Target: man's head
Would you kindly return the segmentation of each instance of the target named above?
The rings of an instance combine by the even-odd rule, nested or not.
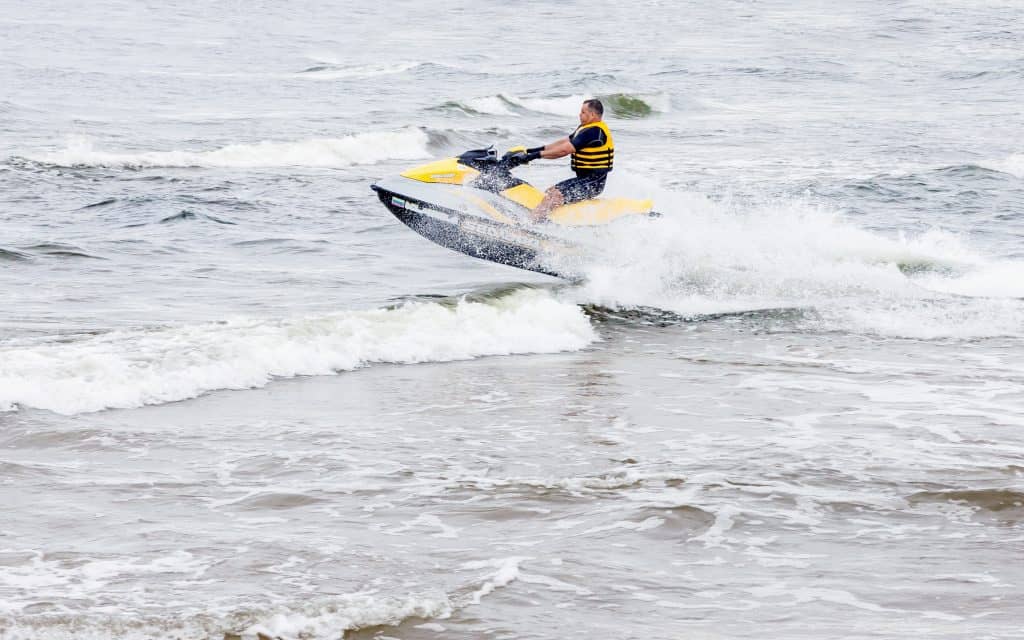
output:
[[[581,125],[591,124],[602,120],[604,108],[600,100],[596,99],[588,99],[583,102],[579,116]]]

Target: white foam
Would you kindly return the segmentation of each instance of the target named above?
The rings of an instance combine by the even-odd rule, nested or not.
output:
[[[498,588],[505,587],[520,576],[519,564],[529,558],[517,557],[511,557],[502,559],[469,562],[462,565],[462,569],[478,569],[491,567],[498,569],[490,577],[483,582],[479,588],[470,595],[468,604],[480,604],[482,598],[491,593]]]
[[[528,584],[537,584],[545,586],[554,591],[567,592],[571,592],[581,596],[588,596],[594,593],[587,588],[565,582],[549,576],[540,574],[529,574],[520,572],[518,578],[521,581]]]
[[[499,94],[469,99],[465,103],[468,107],[477,112],[486,114],[508,116],[519,116],[523,110],[573,117],[579,113],[580,105],[586,97],[582,95],[551,98],[527,98],[512,96],[505,94]]]
[[[467,106],[477,112],[486,114],[508,116],[518,116],[522,110],[574,118],[579,114],[581,103],[585,100],[595,96],[585,94],[551,97],[532,97],[514,96],[502,93],[496,95],[473,98],[464,102]],[[654,111],[665,112],[669,110],[669,97],[663,94],[645,95],[620,94],[626,96],[631,96],[643,101]],[[613,115],[615,110],[606,106]]]
[[[431,514],[421,514],[415,519],[404,522],[398,527],[388,530],[383,531],[390,535],[398,535],[417,528],[438,529],[438,532],[430,534],[434,537],[449,538],[455,538],[459,537],[459,529],[444,524],[438,516]]]
[[[498,95],[469,99],[465,104],[474,111],[485,114],[509,116],[516,116],[521,115],[511,108],[516,104],[513,100],[502,95]]]
[[[1024,305],[1018,300],[984,298],[972,300],[943,300],[913,299],[854,302],[819,307],[823,328],[837,328],[866,334],[927,340],[938,339],[969,339],[995,337],[1018,337],[1024,335]]]
[[[275,320],[241,318],[221,322],[142,330],[127,330],[65,342],[0,343],[0,410],[11,410],[20,405],[68,414],[163,403],[192,398],[212,390],[262,387],[273,378],[306,375],[328,375],[377,362],[408,363],[452,361],[492,355],[552,352],[581,349],[598,338],[587,317],[578,306],[564,302],[541,290],[520,290],[485,303],[462,301],[455,305],[415,302],[392,308]]]
[[[776,583],[762,587],[756,587],[746,590],[756,597],[762,598],[767,597],[790,596],[794,598],[793,605],[798,605],[818,601],[849,606],[855,608],[873,612],[894,611],[879,605],[862,600],[853,594],[843,590],[819,588],[788,587],[785,583]]]
[[[416,159],[429,157],[427,133],[415,127],[398,131],[361,133],[338,138],[317,138],[288,142],[263,141],[255,144],[235,144],[207,151],[186,151],[112,152],[96,150],[93,139],[78,136],[70,138],[65,148],[55,152],[25,155],[28,159],[59,166],[87,166],[137,168],[144,167],[218,167],[249,168],[291,166],[326,167],[341,167],[359,164],[371,164],[386,160]]]
[[[327,80],[357,78],[369,78],[403,73],[418,67],[425,63],[419,62],[400,62],[398,63],[344,66],[334,63],[327,63],[323,68],[314,70],[301,72],[298,76],[302,78],[314,80]]]
[[[409,595],[405,597],[385,596],[372,591],[317,599],[299,606],[281,606],[275,611],[260,612],[257,605],[234,609],[212,603],[212,609],[163,615],[137,615],[133,609],[121,600],[116,607],[94,607],[89,613],[70,616],[42,616],[20,615],[0,620],[0,638],[7,640],[37,640],[43,638],[55,640],[146,640],[165,637],[186,638],[240,637],[244,640],[271,638],[278,640],[338,640],[348,631],[381,625],[397,625],[408,619],[446,619],[452,614],[452,605],[444,594]],[[54,600],[73,597],[72,593],[56,593],[51,596]],[[419,628],[436,629],[442,625],[428,622]],[[170,602],[175,609],[183,603]]]
[[[582,102],[592,96],[578,95],[570,95],[570,96],[550,98],[516,98],[512,100],[518,104],[529,110],[544,113],[573,117],[578,116]]]
[[[705,548],[714,548],[727,546],[726,534],[735,524],[734,518],[741,512],[738,508],[730,505],[726,505],[719,508],[715,513],[715,519],[713,523],[705,532],[690,539],[692,541],[703,541]]]
[[[915,278],[915,282],[931,290],[972,297],[1017,298],[1024,298],[1024,262],[1016,261],[998,261],[981,265],[962,275],[948,276],[933,274]]]
[[[1013,175],[1019,178],[1024,178],[1024,154],[1014,154],[1003,159],[980,163],[981,167]]]
[[[210,567],[210,562],[198,558],[187,552],[178,550],[167,556],[159,557],[144,562],[136,558],[106,559],[91,559],[81,563],[44,559],[43,553],[37,552],[27,563],[0,565],[0,590],[9,596],[0,602],[0,613],[18,614],[27,604],[41,600],[67,598],[91,598],[105,589],[109,583],[129,577],[148,579],[168,579],[172,574],[184,579],[198,579]],[[24,594],[29,600],[22,599],[16,594]]]
[[[674,194],[656,199],[656,207],[666,215],[656,220],[625,220],[610,229],[602,262],[588,267],[588,294],[603,302],[655,306],[687,315],[776,307],[859,288],[887,288],[905,286],[905,279],[894,266],[878,268],[874,265],[898,254],[897,246],[853,227],[845,227],[831,214],[797,203],[766,203],[755,210],[731,209],[697,194]]]
[[[662,518],[652,516],[640,522],[628,521],[619,521],[606,525],[591,528],[582,532],[581,535],[590,535],[603,532],[618,530],[624,530],[638,532],[646,531],[657,528],[664,524],[665,520]]]
[[[813,309],[819,312],[826,329],[859,330],[897,336],[924,337],[1020,335],[1024,332],[1024,306],[1018,299],[1024,292],[1024,264],[995,261],[972,249],[957,235],[937,228],[915,236],[879,234],[859,227],[810,201],[769,199],[758,202],[712,201],[701,194],[666,191],[647,179],[624,172],[609,179],[608,195],[654,194],[655,208],[664,214],[661,219],[624,219],[608,227],[593,248],[594,259],[583,265],[555,265],[584,272],[586,282],[577,291],[580,300],[610,307],[651,307],[689,316],[773,309]],[[967,306],[949,294],[999,297],[996,301],[978,300]]]
[[[451,614],[453,607],[446,596],[432,597],[383,598],[369,593],[340,596],[325,604],[312,605],[303,611],[284,611],[269,616],[245,629],[240,635],[247,640],[255,640],[260,637],[276,638],[283,640],[302,638],[337,638],[346,631],[377,625],[396,625],[409,618],[448,618]]]
[[[469,483],[483,490],[490,491],[503,487],[512,487],[521,485],[545,490],[558,489],[580,494],[590,491],[606,491],[637,487],[650,482],[658,483],[679,478],[675,473],[644,473],[628,470],[594,476],[552,477],[500,477],[472,475],[459,476],[455,481],[461,484]]]

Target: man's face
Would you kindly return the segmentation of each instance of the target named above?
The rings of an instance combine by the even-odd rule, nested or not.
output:
[[[585,104],[581,106],[579,118],[581,124],[587,124],[597,121],[596,114]]]

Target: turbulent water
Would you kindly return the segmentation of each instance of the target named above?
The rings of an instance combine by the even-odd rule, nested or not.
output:
[[[353,638],[1022,638],[1024,623],[1024,5],[1014,1],[578,2],[328,3],[25,3],[0,1],[0,599],[0,638],[324,639]],[[483,262],[437,247],[400,224],[379,204],[368,185],[413,164],[483,145],[543,144],[571,132],[582,98],[603,98],[619,152],[607,193],[654,198],[661,219],[618,223],[604,232],[584,280],[572,283]],[[568,176],[567,162],[543,161],[518,171],[542,187]]]

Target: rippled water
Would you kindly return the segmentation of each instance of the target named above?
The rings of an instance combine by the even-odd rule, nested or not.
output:
[[[690,3],[458,2],[445,7],[392,0],[372,6],[275,5],[0,3],[0,347],[0,638],[532,638],[609,636],[631,638],[1016,638],[1024,635],[1024,221],[1024,7],[1015,2]],[[604,98],[620,154],[608,193],[653,197],[663,218],[609,228],[583,282],[570,283],[474,260],[433,245],[392,219],[368,186],[422,160],[482,145],[541,144],[571,131],[581,99]],[[566,162],[545,162],[519,171],[541,186],[566,177]]]

